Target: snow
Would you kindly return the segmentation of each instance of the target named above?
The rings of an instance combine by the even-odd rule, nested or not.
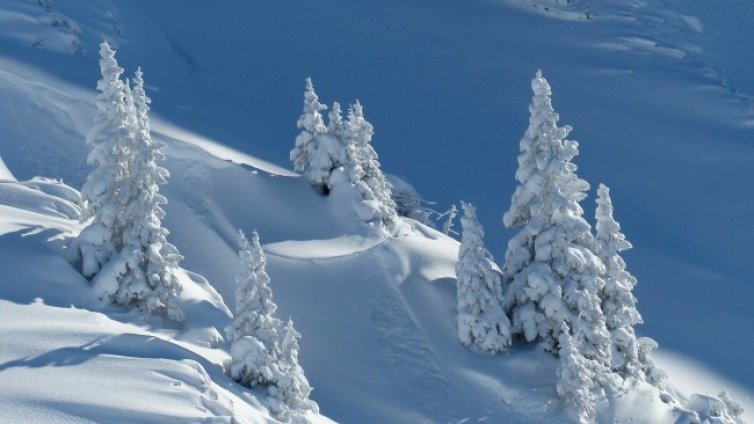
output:
[[[407,180],[427,198],[447,206],[464,198],[477,205],[489,248],[499,259],[511,234],[502,229],[499,218],[514,187],[516,143],[525,127],[531,74],[540,66],[554,85],[556,107],[581,143],[580,175],[594,184],[604,180],[613,190],[623,230],[636,246],[625,258],[639,283],[634,293],[646,324],[636,330],[659,341],[658,361],[681,392],[717,395],[725,386],[744,407],[744,419],[754,421],[754,340],[744,337],[754,325],[750,309],[750,218],[754,212],[750,185],[752,108],[751,55],[737,47],[752,43],[750,3],[578,1],[567,6],[544,0],[367,2],[345,6],[341,1],[228,3],[207,8],[194,3],[57,0],[53,11],[71,21],[69,28],[51,26],[51,12],[31,0],[0,5],[0,155],[6,167],[0,167],[0,338],[0,422],[229,421],[264,423],[272,420],[253,392],[238,387],[221,371],[230,351],[217,332],[231,321],[226,305],[235,303],[236,228],[258,228],[269,252],[269,271],[281,317],[292,316],[302,337],[300,359],[323,415],[339,422],[567,422],[555,392],[556,360],[524,346],[492,359],[473,354],[456,342],[454,270],[459,243],[412,221],[400,221],[394,239],[373,233],[337,200],[320,196],[288,166],[287,153],[295,136],[303,78],[313,76],[324,99],[361,99],[368,109],[382,168]],[[61,258],[62,236],[78,233],[76,192],[38,176],[57,179],[79,189],[87,173],[85,135],[93,121],[97,46],[104,36],[112,41],[128,70],[143,65],[155,113],[153,138],[166,142],[171,179],[161,192],[169,199],[164,223],[184,257],[181,277],[187,321],[183,329],[103,304],[83,278]],[[631,392],[610,411],[618,422],[675,422],[679,417],[648,388]],[[73,39],[81,42],[81,55],[71,50]],[[47,49],[31,46],[45,36]],[[302,45],[339,47],[301,49]]]

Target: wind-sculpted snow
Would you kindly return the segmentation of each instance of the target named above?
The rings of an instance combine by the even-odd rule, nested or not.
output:
[[[402,218],[390,238],[376,232],[355,217],[350,197],[334,192],[323,198],[290,168],[287,156],[295,138],[303,78],[313,76],[323,100],[364,101],[375,129],[374,143],[383,170],[401,176],[441,209],[462,199],[474,202],[486,231],[486,246],[501,259],[508,237],[499,220],[514,186],[516,144],[525,128],[530,75],[541,66],[555,87],[557,107],[581,144],[580,175],[595,184],[603,180],[613,189],[622,229],[636,246],[625,258],[639,282],[634,293],[646,324],[637,328],[637,335],[650,335],[661,344],[656,359],[680,392],[718,395],[725,386],[745,408],[744,417],[751,421],[754,342],[745,336],[754,326],[748,300],[754,295],[750,281],[752,193],[747,183],[752,166],[750,57],[740,48],[753,42],[749,3],[517,0],[455,2],[422,0],[353,3],[280,1],[216,3],[91,0],[86,2],[4,2],[0,9],[0,156],[9,170],[0,169],[0,338],[0,422],[230,422],[268,423],[263,393],[239,387],[221,371],[231,348],[219,332],[229,323],[237,273],[236,231],[257,228],[269,254],[269,272],[280,318],[292,317],[301,336],[299,358],[323,415],[344,423],[568,423],[555,389],[556,360],[532,348],[515,345],[508,354],[484,358],[465,349],[457,341],[455,272],[459,243],[432,229]],[[85,279],[62,258],[63,239],[78,233],[78,192],[53,180],[79,188],[87,173],[85,139],[94,115],[97,46],[105,37],[113,43],[127,68],[143,65],[154,112],[153,138],[166,142],[171,181],[165,187],[168,236],[185,258],[180,276],[186,323],[181,327],[103,304]],[[600,411],[600,422],[675,423],[692,416],[687,406],[712,416],[721,403],[698,395],[687,405],[665,403],[650,386],[640,386]],[[69,25],[52,26],[53,13],[65,18]],[[78,53],[69,49],[74,38],[83,48]]]

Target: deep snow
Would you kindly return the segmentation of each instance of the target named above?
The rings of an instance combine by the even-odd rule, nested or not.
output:
[[[10,171],[0,167],[1,179],[60,178],[78,188],[86,175],[84,135],[91,124],[97,44],[104,35],[116,43],[120,62],[130,71],[141,63],[154,105],[156,135],[168,141],[172,178],[164,191],[170,202],[165,223],[185,259],[182,266],[205,277],[228,305],[233,303],[236,228],[258,229],[270,257],[270,271],[282,318],[291,315],[303,336],[301,359],[323,413],[340,422],[457,422],[465,418],[518,422],[553,422],[561,407],[553,400],[554,361],[520,349],[501,359],[476,357],[455,342],[453,269],[457,245],[434,231],[407,222],[394,240],[384,241],[360,225],[337,200],[319,197],[288,169],[287,153],[293,143],[305,76],[312,76],[323,101],[345,103],[358,96],[377,131],[375,145],[386,171],[402,176],[442,207],[463,198],[477,204],[490,250],[501,258],[508,235],[499,222],[512,194],[517,144],[525,126],[531,74],[541,66],[554,88],[554,105],[581,143],[580,174],[595,185],[602,180],[611,186],[618,220],[636,249],[627,255],[630,270],[640,279],[636,294],[646,323],[639,331],[660,341],[660,361],[684,390],[716,394],[724,385],[744,404],[752,421],[754,382],[752,327],[749,236],[754,203],[748,176],[754,157],[751,142],[753,84],[746,73],[754,58],[743,46],[754,36],[752,8],[744,0],[712,5],[703,1],[576,2],[568,7],[523,0],[490,1],[316,2],[277,1],[246,3],[158,2],[56,1],[52,11],[22,0],[0,4],[0,155]],[[195,276],[193,298],[205,299],[188,334],[163,333],[156,324],[99,304],[85,283],[58,255],[59,240],[45,241],[60,231],[76,231],[69,203],[28,184],[2,183],[2,259],[7,270],[0,285],[3,340],[19,340],[0,350],[0,403],[15,414],[28,414],[29,420],[110,421],[124,412],[149,422],[179,416],[199,418],[227,414],[230,401],[250,422],[264,422],[263,411],[237,399],[241,394],[218,370],[224,350],[198,347],[213,337],[209,326],[223,327],[228,318],[212,289]],[[126,387],[133,382],[159,402],[132,402],[97,390],[114,380]],[[72,392],[63,384],[38,384],[74,379],[86,387]],[[67,17],[71,24],[52,26],[52,16]]]

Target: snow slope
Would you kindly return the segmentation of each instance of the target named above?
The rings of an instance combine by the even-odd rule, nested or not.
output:
[[[323,413],[339,422],[459,422],[464,419],[500,422],[567,422],[553,394],[554,361],[521,349],[501,358],[481,358],[462,349],[455,340],[453,267],[456,243],[408,221],[395,239],[383,240],[358,224],[337,199],[319,197],[287,168],[305,76],[312,76],[323,99],[347,101],[359,96],[377,130],[376,147],[387,171],[404,176],[426,196],[445,205],[462,198],[478,205],[491,250],[501,256],[508,235],[498,223],[512,189],[517,143],[525,126],[531,74],[540,66],[553,85],[555,106],[581,142],[580,173],[594,184],[602,180],[613,188],[617,216],[636,248],[627,260],[640,283],[636,293],[647,324],[641,330],[667,348],[660,361],[685,390],[716,394],[724,385],[744,404],[751,422],[754,381],[751,299],[749,221],[754,205],[747,178],[754,156],[750,145],[752,84],[744,71],[753,61],[748,52],[731,46],[751,38],[754,17],[745,1],[732,1],[714,7],[701,1],[576,2],[560,7],[543,0],[359,2],[330,1],[313,3],[284,1],[244,3],[162,2],[56,1],[51,9],[21,0],[0,4],[0,155],[10,171],[0,167],[0,180],[54,177],[78,187],[86,174],[84,136],[92,119],[97,44],[103,35],[117,43],[119,60],[130,70],[141,63],[156,113],[155,134],[169,143],[167,228],[185,258],[183,267],[207,278],[212,288],[186,274],[192,298],[203,300],[186,334],[107,307],[92,298],[86,284],[58,255],[59,232],[76,232],[68,194],[46,192],[30,183],[3,183],[1,259],[13,273],[2,276],[0,310],[4,340],[23,340],[0,349],[0,404],[13,415],[28,414],[29,421],[111,421],[124,414],[149,422],[178,417],[195,420],[234,415],[237,419],[264,422],[265,412],[222,376],[223,345],[208,347],[212,327],[222,328],[228,319],[223,306],[233,304],[236,229],[257,227],[269,254],[273,288],[282,318],[291,314],[303,336],[301,359]],[[117,396],[136,383],[152,403]],[[674,419],[667,406],[655,405],[645,420]],[[76,391],[57,384],[39,384],[76,378]]]

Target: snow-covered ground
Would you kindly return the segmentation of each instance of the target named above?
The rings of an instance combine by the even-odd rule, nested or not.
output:
[[[646,324],[638,330],[660,342],[659,361],[682,391],[716,394],[725,386],[745,407],[747,421],[754,421],[754,318],[748,300],[754,296],[750,267],[754,192],[747,182],[754,160],[751,138],[754,84],[747,73],[754,59],[745,47],[754,36],[754,9],[747,2],[663,1],[572,1],[567,7],[548,0],[297,2],[286,0],[244,3],[72,1],[57,0],[47,8],[32,0],[11,0],[0,4],[0,256],[3,272],[0,283],[0,422],[117,422],[270,422],[259,402],[223,374],[221,367],[229,355],[214,331],[228,324],[238,265],[235,242],[237,228],[258,230],[267,251],[272,284],[281,317],[292,316],[301,334],[301,360],[323,415],[345,423],[568,422],[554,393],[554,359],[520,347],[501,357],[479,357],[461,347],[456,340],[454,271],[457,242],[411,221],[402,222],[396,238],[385,239],[362,226],[337,199],[320,197],[290,169],[286,154],[293,145],[305,76],[312,76],[324,101],[361,99],[377,132],[375,144],[385,170],[404,177],[441,208],[462,199],[476,203],[490,250],[501,258],[509,235],[499,222],[512,192],[518,142],[526,125],[530,77],[540,67],[553,85],[555,106],[581,143],[580,174],[595,185],[602,180],[611,186],[618,219],[636,248],[627,255],[630,270],[640,279],[636,294]],[[189,319],[182,329],[100,303],[85,281],[61,256],[62,237],[78,231],[76,192],[42,177],[57,178],[79,189],[87,172],[84,137],[92,123],[97,44],[104,36],[114,42],[127,73],[142,64],[154,112],[154,137],[168,142],[167,228],[182,253]],[[674,422],[676,418],[662,402],[638,391],[609,412],[620,422]],[[593,199],[584,203],[591,216]]]

